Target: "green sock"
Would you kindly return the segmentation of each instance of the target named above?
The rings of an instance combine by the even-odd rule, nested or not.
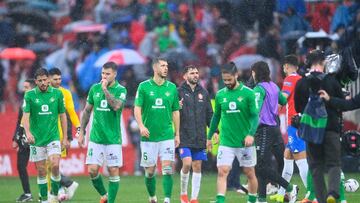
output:
[[[254,194],[248,193],[248,202],[255,203],[257,199],[257,194]]]
[[[57,177],[51,176],[51,194],[57,196],[58,194],[58,193],[60,186],[60,181],[61,177],[60,175]]]
[[[96,177],[92,178],[91,179],[93,185],[97,191],[101,196],[103,196],[107,193],[105,188],[103,182],[102,178],[100,174],[99,173]]]
[[[293,189],[293,185],[291,184],[289,184],[286,189],[286,192],[291,192]]]
[[[156,180],[154,175],[151,177],[146,177],[145,175],[145,183],[148,193],[150,197],[154,197],[155,196],[156,188]]]
[[[340,194],[340,201],[346,200],[345,196],[345,192],[344,183],[345,177],[343,172],[341,172],[341,176],[340,187],[339,196]]]
[[[47,181],[46,177],[38,177],[37,180],[38,185],[39,189],[40,196],[42,200],[46,200],[48,199],[47,195],[48,197],[48,190]]]
[[[219,193],[216,197],[216,203],[224,203],[225,201],[225,196],[220,194]]]
[[[173,179],[171,175],[163,175],[163,181],[162,179],[164,193],[165,197],[166,197],[170,198],[172,193],[173,183]]]
[[[310,200],[314,200],[315,198],[315,194],[313,185],[313,181],[312,176],[310,171],[309,169],[307,176],[307,191],[309,194],[308,199]]]
[[[115,176],[111,177],[110,175],[109,179],[108,202],[109,203],[113,203],[115,202],[117,193],[119,188],[120,178],[119,176]]]
[[[259,197],[258,200],[258,202],[266,202],[266,197]]]

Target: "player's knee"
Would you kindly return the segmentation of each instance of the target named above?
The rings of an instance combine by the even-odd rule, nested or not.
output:
[[[183,164],[182,168],[182,172],[186,174],[190,171],[191,165],[187,165]]]
[[[163,166],[162,169],[162,175],[172,175],[173,174],[173,170],[172,166]]]
[[[94,168],[90,167],[88,169],[89,174],[91,178],[94,178],[98,176],[98,170]]]
[[[229,173],[229,169],[221,167],[219,167],[218,170],[218,176],[221,177],[227,177]]]
[[[148,178],[152,178],[154,175],[155,174],[146,170],[145,171],[145,177]]]

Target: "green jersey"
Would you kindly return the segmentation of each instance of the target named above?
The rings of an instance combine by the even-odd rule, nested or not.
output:
[[[100,83],[99,83],[92,86],[87,99],[87,103],[93,105],[93,115],[92,126],[90,134],[90,141],[99,144],[103,144],[107,145],[112,144],[122,144],[120,123],[121,121],[121,115],[123,108],[123,106],[115,112],[112,108],[108,103],[104,92]],[[126,98],[126,88],[122,86],[116,81],[113,85],[107,88],[111,95],[112,95],[117,99],[121,100],[124,105]]]
[[[142,111],[142,120],[145,126],[149,130],[150,134],[149,138],[142,137],[142,141],[147,141],[154,142],[172,139],[174,139],[174,132],[172,124],[172,112],[180,109],[177,90],[175,84],[168,81],[166,81],[161,85],[156,84],[152,78],[141,83],[138,88],[135,100],[135,106],[141,107]]]
[[[258,106],[255,100],[255,95],[253,91],[249,88],[240,83],[239,86],[234,89],[229,89],[225,87],[217,92],[215,100],[215,109],[210,128],[208,136],[208,139],[210,139],[214,133],[221,118],[220,139],[220,145],[231,147],[245,147],[243,142],[246,136],[249,135],[253,136],[256,131],[258,123]]]
[[[23,107],[23,111],[30,114],[29,121],[30,119],[30,131],[34,137],[35,141],[34,146],[44,146],[48,145],[52,141],[60,140],[58,125],[59,114],[65,113],[64,99],[61,91],[50,86],[49,85],[47,91],[43,92],[37,87],[25,93]]]

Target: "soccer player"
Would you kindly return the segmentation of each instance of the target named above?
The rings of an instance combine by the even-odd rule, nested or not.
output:
[[[42,202],[47,202],[48,198],[47,181],[46,177],[47,173],[46,168],[46,160],[49,159],[51,166],[51,191],[49,197],[49,203],[58,202],[57,196],[60,185],[60,180],[59,165],[61,150],[62,147],[69,148],[69,143],[67,138],[63,138],[61,146],[60,141],[58,123],[59,115],[60,117],[62,130],[67,131],[67,123],[65,111],[63,95],[60,90],[54,88],[49,85],[48,70],[40,68],[35,71],[35,78],[37,87],[25,93],[23,106],[24,116],[23,114],[24,127],[27,138],[30,145],[30,160],[35,163],[38,173],[37,183],[39,187],[40,197]]]
[[[227,177],[231,168],[235,156],[239,161],[239,165],[243,167],[243,171],[248,179],[248,202],[255,203],[257,198],[257,179],[255,175],[254,167],[256,164],[256,150],[254,144],[254,135],[257,127],[258,119],[258,112],[254,92],[250,89],[237,81],[238,73],[234,64],[226,64],[221,67],[222,78],[226,87],[217,92],[215,100],[215,110],[212,119],[208,135],[207,146],[210,151],[212,147],[212,138],[214,135],[215,142],[218,138],[215,132],[221,119],[221,126],[220,131],[221,137],[217,157],[218,176],[217,179],[217,190],[216,203],[221,203],[225,202],[225,197],[227,181]]]
[[[294,104],[294,92],[296,84],[302,77],[297,73],[298,67],[298,58],[294,55],[286,55],[283,64],[283,70],[286,76],[283,83],[282,92],[287,99],[286,112],[288,143],[286,146],[284,153],[284,168],[282,172],[282,176],[286,181],[290,182],[291,178],[293,174],[294,165],[294,160],[298,167],[300,176],[305,187],[307,187],[308,164],[306,158],[306,148],[305,143],[297,134],[297,128],[292,125],[292,118],[297,115]],[[275,199],[279,202],[283,202],[284,197],[285,193],[285,188],[281,187],[277,194],[269,198]],[[302,202],[306,203],[311,202],[315,199],[314,193],[308,192],[305,198]],[[310,184],[312,184],[310,180]]]
[[[178,147],[180,141],[179,132],[180,120],[178,92],[175,85],[166,79],[168,72],[168,64],[166,60],[161,58],[155,58],[152,63],[154,74],[153,78],[143,81],[138,88],[135,100],[134,115],[140,129],[141,139],[141,149],[142,153],[141,164],[145,169],[145,183],[149,196],[149,202],[153,203],[157,203],[156,190],[156,180],[154,175],[158,156],[160,156],[162,166],[163,184],[163,188],[165,196],[164,203],[170,203],[173,184],[172,173],[173,175],[173,164],[175,157],[175,147]],[[175,134],[175,138],[174,135],[173,124],[174,122]]]
[[[61,141],[65,135],[68,139],[70,142],[72,139],[72,134],[71,136],[72,130],[71,123],[76,127],[77,131],[77,134],[80,130],[80,122],[78,117],[75,111],[74,104],[71,93],[70,91],[62,87],[61,88],[62,76],[61,71],[57,68],[53,68],[49,70],[49,73],[51,86],[58,89],[63,93],[65,105],[65,109],[67,114],[67,118],[71,119],[67,119],[68,123],[68,132],[63,132],[59,121],[60,139]],[[79,185],[78,183],[72,180],[68,177],[61,174],[61,177],[60,184],[62,187],[66,187],[69,195],[68,200],[72,199],[73,196],[75,192]],[[61,157],[66,157],[67,153],[67,149],[63,149],[62,152]]]
[[[78,139],[79,145],[83,147],[85,131],[89,121],[92,110],[93,112],[93,117],[92,126],[90,134],[90,139],[87,152],[86,162],[93,186],[101,196],[100,203],[106,203],[104,202],[114,203],[115,201],[119,186],[120,179],[119,174],[119,168],[123,165],[121,130],[120,125],[121,115],[126,98],[126,88],[122,86],[115,80],[117,73],[117,65],[113,62],[108,62],[103,65],[101,75],[101,82],[92,86],[89,92],[81,121],[81,127]],[[105,160],[106,161],[110,177],[109,178],[109,183],[108,194],[105,188],[99,170]]]
[[[23,190],[24,193],[19,196],[16,200],[18,202],[24,202],[33,201],[33,197],[30,190],[29,179],[27,170],[28,160],[29,162],[30,150],[29,145],[27,142],[26,136],[24,132],[23,121],[22,116],[23,118],[23,111],[21,106],[19,110],[19,111],[17,124],[15,133],[13,137],[13,148],[17,150],[17,168],[21,182]],[[23,84],[23,89],[24,93],[32,89],[36,86],[35,81],[32,79],[26,79]]]
[[[189,65],[184,68],[183,75],[185,81],[178,89],[181,109],[180,112],[180,138],[181,142],[179,148],[180,157],[183,165],[180,174],[181,203],[189,203],[187,193],[190,170],[192,167],[192,186],[191,199],[190,203],[198,203],[197,198],[200,190],[201,174],[201,169],[202,161],[207,161],[206,146],[206,127],[209,127],[213,113],[210,98],[208,92],[198,83],[199,77],[199,73],[198,68],[193,65]]]
[[[287,192],[289,192],[289,203],[295,203],[298,189],[296,185],[292,185],[287,181],[281,177],[279,173],[271,167],[272,146],[278,141],[278,137],[281,133],[277,122],[278,108],[278,104],[285,105],[287,101],[285,96],[281,92],[278,86],[270,80],[270,71],[267,63],[263,61],[260,61],[253,64],[251,69],[253,78],[256,83],[254,90],[259,107],[260,113],[260,122],[255,137],[257,152],[257,156],[256,174],[258,178],[259,186],[259,202],[266,202],[266,187],[268,180],[276,183],[285,188]]]

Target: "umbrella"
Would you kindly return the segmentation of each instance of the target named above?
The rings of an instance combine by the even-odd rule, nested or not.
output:
[[[45,0],[32,0],[30,1],[26,4],[30,7],[43,10],[47,11],[54,10],[58,10],[58,6],[55,4],[49,1]]]
[[[27,49],[31,50],[37,53],[44,52],[51,52],[57,49],[59,47],[55,45],[47,42],[35,42],[37,43],[33,43],[26,46],[26,50]]]
[[[32,51],[27,49],[16,47],[12,48],[6,48],[0,52],[0,58],[11,60],[22,60],[26,59],[35,60],[36,58],[36,54]]]
[[[247,70],[251,68],[252,64],[253,64],[258,61],[264,60],[268,59],[260,55],[255,54],[251,55],[246,54],[238,57],[233,60],[232,60],[235,64],[238,70]]]
[[[168,60],[168,61],[176,63],[177,65],[181,67],[183,66],[185,62],[193,61],[197,61],[198,59],[196,56],[196,55],[186,48],[171,48],[161,55],[161,57],[162,57]]]
[[[99,32],[104,33],[106,30],[106,25],[104,24],[99,24],[92,22],[94,21],[86,20],[79,20],[81,21],[76,21],[68,24],[64,26],[63,31],[64,32],[73,32],[77,33],[88,32]]]
[[[320,31],[316,32],[308,32],[303,36],[298,39],[297,42],[300,46],[301,47],[316,47],[316,45],[329,45],[331,42],[332,41],[330,37],[325,31],[321,29]]]
[[[42,31],[52,31],[53,29],[53,25],[51,17],[45,12],[44,11],[25,6],[22,6],[12,9],[8,15],[10,17],[15,21],[24,24],[32,25],[35,28]]]
[[[129,49],[117,49],[108,52],[104,54],[97,59],[95,63],[95,67],[102,67],[105,63],[110,61],[114,62],[118,65],[126,65],[143,64],[147,61],[146,60],[140,53],[135,50]]]

